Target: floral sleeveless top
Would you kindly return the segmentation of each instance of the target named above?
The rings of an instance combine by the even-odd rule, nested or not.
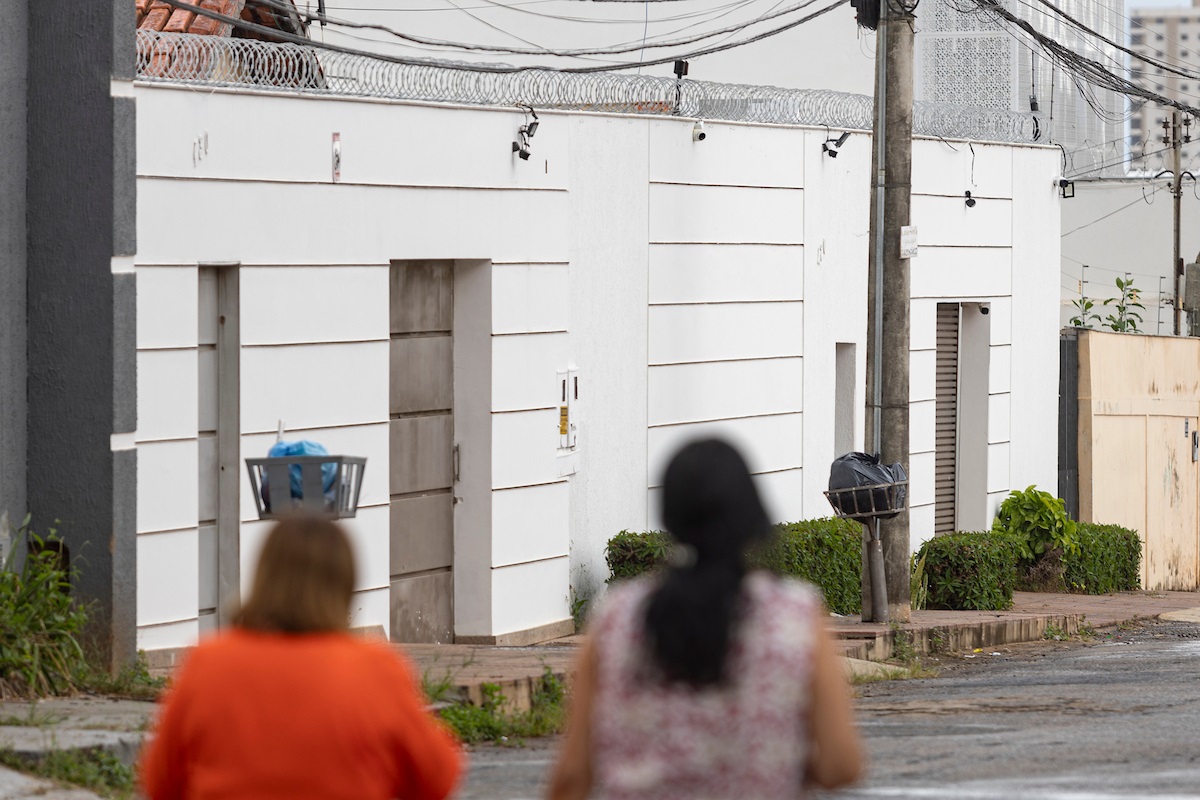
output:
[[[729,685],[699,689],[647,680],[644,623],[645,602],[656,585],[653,579],[636,580],[611,589],[592,623],[591,634],[596,637],[598,664],[592,735],[594,762],[601,796],[615,800],[778,800],[800,797],[806,761],[811,660],[821,599],[812,586],[753,572],[743,585],[745,603],[726,663]]]

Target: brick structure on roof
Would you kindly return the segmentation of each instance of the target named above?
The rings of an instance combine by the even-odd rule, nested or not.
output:
[[[237,28],[230,24],[207,17],[188,9],[176,7],[162,0],[135,0],[137,28],[143,30],[256,39],[273,41],[269,35]],[[201,8],[294,35],[306,35],[306,27],[292,0],[189,0]]]

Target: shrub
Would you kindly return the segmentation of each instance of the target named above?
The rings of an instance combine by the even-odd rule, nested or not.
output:
[[[53,529],[44,540],[28,529],[28,516],[15,537],[16,542],[29,542],[31,546],[19,570],[15,569],[16,547],[0,569],[0,696],[33,697],[72,691],[74,677],[85,670],[85,659],[78,639],[86,620],[86,613],[72,602],[69,592],[69,575],[61,563]]]
[[[957,533],[934,538],[924,543],[916,556],[924,563],[924,578],[927,584],[927,607],[931,609],[976,610],[1003,610],[1011,608],[1017,578],[1018,542],[1006,533],[992,531]]]
[[[779,574],[798,577],[813,583],[822,590],[827,608],[837,614],[855,614],[861,611],[862,572],[861,565],[862,531],[860,524],[848,520],[834,517],[780,524],[775,539],[756,559],[758,564]]]
[[[859,613],[861,605],[861,527],[856,523],[836,517],[777,524],[775,535],[762,551],[752,556],[752,563],[780,574],[803,578],[822,589],[828,609],[840,614]],[[638,533],[623,531],[608,542],[605,556],[614,581],[647,573],[664,563],[671,546],[670,535],[660,531]]]
[[[662,531],[634,532],[623,530],[607,542],[605,558],[611,574],[610,581],[633,577],[647,573],[659,567],[664,563],[671,546],[671,540],[668,534]]]
[[[1068,556],[1078,552],[1078,539],[1076,533],[1076,523],[1067,515],[1063,500],[1029,485],[1024,491],[1014,491],[1002,502],[992,530],[1007,532],[1015,537],[1023,560],[1029,562],[1035,561],[1052,548],[1061,550]]]
[[[1140,585],[1141,542],[1137,532],[1117,525],[1104,525],[1092,523],[1078,523],[1077,531],[1080,545],[1077,554],[1064,557],[1064,579],[1069,590],[1093,594],[1104,594],[1117,591],[1137,589]]]

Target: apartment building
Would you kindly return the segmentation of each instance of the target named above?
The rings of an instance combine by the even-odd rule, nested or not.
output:
[[[1137,9],[1131,13],[1131,48],[1140,55],[1165,61],[1195,71],[1200,59],[1200,0],[1194,0],[1191,6]],[[1156,104],[1147,104],[1139,109],[1135,109],[1130,121],[1131,168],[1145,170],[1154,169],[1162,164],[1158,152],[1163,149],[1163,123],[1170,112]],[[1131,71],[1132,79],[1168,97],[1195,103],[1200,97],[1200,82],[1141,62],[1134,62]],[[1194,144],[1185,144],[1181,150],[1184,163],[1200,151]]]

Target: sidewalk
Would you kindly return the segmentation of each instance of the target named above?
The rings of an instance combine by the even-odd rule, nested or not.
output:
[[[1178,620],[1200,622],[1200,593],[1182,592],[1130,593],[1094,597],[1068,594],[1016,593],[1013,610],[1002,612],[914,611],[911,623],[895,626],[862,622],[856,617],[834,618],[831,627],[845,656],[878,662],[891,657],[896,632],[908,633],[917,652],[954,652],[1041,640],[1048,631],[1075,634],[1086,624],[1096,629],[1168,614]],[[13,724],[0,725],[0,745],[30,756],[53,749],[104,748],[131,764],[154,714],[154,704],[85,696],[43,700],[31,709],[28,703],[0,702],[0,721]],[[537,684],[547,672],[565,681],[571,668],[581,636],[528,647],[504,647],[461,645],[397,645],[413,662],[419,675],[432,685],[444,681],[446,694],[480,702],[484,683],[496,684],[514,709],[526,709]],[[35,796],[83,798],[89,794],[32,795],[40,783],[0,768],[0,798]]]

